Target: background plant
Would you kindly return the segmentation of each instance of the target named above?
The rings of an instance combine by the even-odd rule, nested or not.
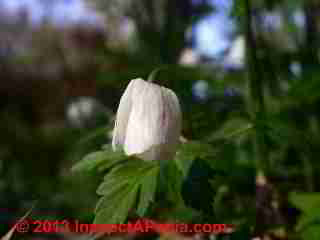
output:
[[[11,24],[1,20],[2,35],[15,37],[1,37],[1,49],[6,49],[0,56],[1,77],[0,148],[0,207],[7,210],[0,214],[1,220],[8,221],[23,215],[36,198],[38,202],[33,218],[76,218],[84,222],[113,220],[126,221],[127,215],[131,218],[148,216],[165,221],[235,223],[239,230],[229,238],[246,239],[255,235],[266,235],[275,239],[316,239],[319,234],[319,165],[318,161],[319,137],[319,58],[318,1],[266,1],[233,0],[231,14],[236,28],[229,37],[233,40],[246,39],[245,67],[234,68],[224,65],[228,52],[214,59],[201,55],[193,65],[182,65],[181,57],[186,49],[192,47],[193,41],[186,37],[190,27],[216,9],[207,1],[97,1],[89,3],[107,15],[107,26],[120,26],[123,19],[128,19],[136,26],[129,41],[113,28],[107,27],[106,32],[94,31],[82,27],[60,30],[48,24],[35,29],[28,26],[22,21]],[[171,190],[153,175],[162,171],[158,166],[145,164],[137,159],[128,159],[120,153],[110,151],[109,144],[114,115],[119,99],[129,80],[138,77],[146,77],[154,68],[167,65],[167,70],[159,72],[158,79],[166,86],[174,90],[179,97],[184,115],[183,136],[188,140],[181,145],[176,157],[166,171]],[[116,211],[110,212],[98,198],[113,193],[118,187],[126,197]],[[200,81],[207,83],[206,98],[198,98],[192,89]],[[132,183],[122,178],[136,172],[141,164],[142,171]],[[30,52],[14,52],[24,42]],[[118,182],[114,190],[106,187],[111,181]],[[94,107],[95,111],[85,111],[88,102]],[[104,214],[95,214],[94,207],[99,200],[100,206],[97,211]],[[118,199],[105,198],[109,205]],[[1,225],[3,233],[8,230],[5,225]],[[69,174],[73,165],[76,174]],[[295,20],[301,16],[301,23]],[[45,69],[59,69],[50,72]]]

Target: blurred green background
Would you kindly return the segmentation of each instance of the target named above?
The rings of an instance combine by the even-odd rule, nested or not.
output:
[[[179,149],[182,164],[192,163],[181,190],[186,205],[209,215],[208,221],[238,224],[240,231],[228,238],[248,239],[258,236],[262,239],[318,239],[320,235],[320,182],[319,143],[320,71],[319,62],[320,2],[316,0],[158,0],[94,0],[90,1],[62,0],[0,0],[0,224],[0,236],[10,229],[6,223],[15,221],[37,202],[32,219],[75,219],[88,224],[94,219],[93,211],[98,198],[95,191],[103,176],[96,172],[76,174],[71,172],[71,167],[84,156],[110,142],[115,114],[121,96],[129,80],[140,77],[145,79],[156,67],[167,66],[156,76],[160,83],[174,90],[179,97],[183,113],[183,136],[190,142]]]

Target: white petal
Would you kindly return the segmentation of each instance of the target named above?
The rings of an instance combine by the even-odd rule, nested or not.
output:
[[[135,87],[132,93],[132,107],[129,119],[128,124],[124,147],[125,152],[129,155],[136,154],[146,160],[165,159],[172,158],[179,140],[181,125],[181,112],[178,100],[175,94],[170,90],[159,86],[155,84],[144,81],[139,81],[139,84],[135,84]]]
[[[159,158],[162,159],[172,159],[175,155],[181,133],[182,117],[180,106],[178,99],[174,92],[171,90],[166,88],[162,88],[162,90],[164,97],[165,108],[167,113],[168,118],[164,124],[163,123],[162,132],[163,136],[161,137],[166,140],[164,140],[164,144],[160,146],[161,152]]]
[[[116,116],[115,125],[113,132],[112,146],[113,150],[116,150],[119,145],[121,146],[124,144],[128,121],[132,107],[132,94],[135,82],[135,80],[132,80],[127,87],[125,91],[120,100],[120,101]]]
[[[158,127],[161,114],[163,106],[162,101],[161,88],[157,85],[143,81],[138,85],[135,88],[132,95],[133,102],[132,109],[129,119],[125,142],[124,148],[125,152],[129,155],[142,153],[147,150],[153,145],[160,144],[159,138],[154,136],[159,136],[159,131]]]

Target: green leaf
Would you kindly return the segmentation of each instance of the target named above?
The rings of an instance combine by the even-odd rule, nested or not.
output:
[[[184,177],[188,175],[189,170],[193,162],[196,158],[202,158],[200,159],[210,158],[214,157],[216,153],[210,144],[203,143],[196,141],[189,141],[189,142],[182,144],[180,148],[175,157],[175,161],[178,168],[183,174]]]
[[[165,213],[162,217],[166,219],[168,219],[175,222],[185,223],[189,223],[201,218],[201,213],[198,211],[192,208],[188,207],[184,205],[180,205],[175,208],[171,210],[166,215]]]
[[[105,181],[109,181],[113,179],[117,180],[121,180],[121,181],[128,178],[133,178],[134,176],[138,176],[142,173],[149,168],[153,166],[153,164],[151,164],[142,160],[132,157],[130,157],[126,162],[119,164],[113,168],[112,169],[109,173],[105,175],[104,180]]]
[[[98,137],[106,135],[107,132],[111,130],[109,126],[105,127],[100,127],[90,132],[87,136],[81,139],[80,140],[77,144],[77,146],[81,146],[87,143],[92,141],[94,139]],[[106,111],[107,116],[108,114],[110,118],[111,117],[111,113],[107,112]]]
[[[144,216],[148,208],[150,203],[154,200],[154,196],[156,191],[159,168],[152,168],[148,173],[146,177],[145,177],[141,187],[140,200],[138,207],[137,212],[139,216]]]
[[[116,166],[109,172],[105,176],[103,181],[97,189],[97,193],[103,197],[98,202],[95,210],[96,216],[94,222],[97,223],[111,223],[116,224],[123,223],[126,219],[130,210],[131,210],[135,203],[140,189],[141,187],[138,206],[138,215],[143,216],[146,212],[149,205],[153,200],[156,191],[159,168],[159,164],[156,162],[146,162],[137,158],[131,157],[129,160]]]
[[[126,185],[122,188],[120,188],[115,191],[114,191],[112,195],[106,195],[99,199],[99,200],[96,205],[95,212],[95,214],[97,214],[102,211],[108,210],[110,207],[110,211],[113,211],[117,208],[115,208],[119,202],[126,198],[126,197],[132,188],[132,185],[128,185],[130,184]]]
[[[302,239],[307,240],[315,240],[319,239],[320,233],[320,193],[300,193],[292,192],[289,197],[292,203],[303,211],[303,215],[301,216],[297,225],[297,231],[301,233]]]
[[[98,152],[94,152],[90,153],[83,158],[83,159],[78,162],[72,167],[72,171],[76,172],[79,171],[92,170],[94,169],[100,164],[107,159],[106,153],[102,151],[96,151]]]
[[[72,167],[72,171],[74,172],[91,171],[96,170],[102,172],[107,169],[111,167],[118,162],[122,161],[128,158],[128,157],[123,154],[124,153],[118,151],[114,152],[111,147],[110,144],[108,147],[104,145],[103,151],[98,151],[87,154],[83,159],[78,162]]]
[[[226,140],[236,137],[249,132],[249,130],[253,129],[254,125],[247,119],[241,118],[231,118],[230,120],[226,121],[220,129],[213,134],[210,138],[211,141]]]
[[[122,181],[118,181],[114,179],[109,181],[105,181],[101,183],[96,192],[97,192],[98,195],[106,196],[113,195],[111,194],[122,188],[126,185],[127,185],[129,181],[129,177],[128,179]]]
[[[219,213],[221,213],[221,209],[223,209],[224,203],[225,205],[224,200],[223,202],[225,195],[226,197],[228,193],[229,195],[229,189],[227,185],[220,185],[218,188],[214,198],[213,204],[213,208],[215,215],[219,216]]]
[[[290,199],[292,203],[302,210],[303,210],[304,213],[312,213],[316,212],[320,213],[320,193],[312,193],[292,192],[290,195]]]
[[[166,182],[167,188],[167,193],[169,200],[177,205],[182,204],[184,204],[183,197],[182,199],[181,192],[183,180],[183,175],[181,171],[179,169],[176,163],[172,161],[169,161],[162,169],[162,175],[166,178],[162,180]]]
[[[128,185],[127,188],[123,188],[120,192],[116,193],[112,196],[107,196],[102,198],[102,200],[98,202],[98,205],[96,209],[96,215],[94,221],[95,224],[119,224],[124,223],[127,217],[130,210],[133,206],[136,199],[136,196],[138,192],[138,185]]]
[[[305,240],[318,240],[320,235],[320,225],[319,223],[316,225],[308,226],[303,232],[301,235],[302,239]]]

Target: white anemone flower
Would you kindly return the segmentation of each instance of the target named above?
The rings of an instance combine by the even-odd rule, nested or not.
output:
[[[112,146],[114,151],[121,147],[127,156],[135,155],[144,160],[169,160],[174,157],[179,141],[181,129],[182,116],[179,101],[176,95],[172,90],[142,79],[135,79],[130,82],[120,100],[119,106],[117,111],[115,125],[113,132]]]

